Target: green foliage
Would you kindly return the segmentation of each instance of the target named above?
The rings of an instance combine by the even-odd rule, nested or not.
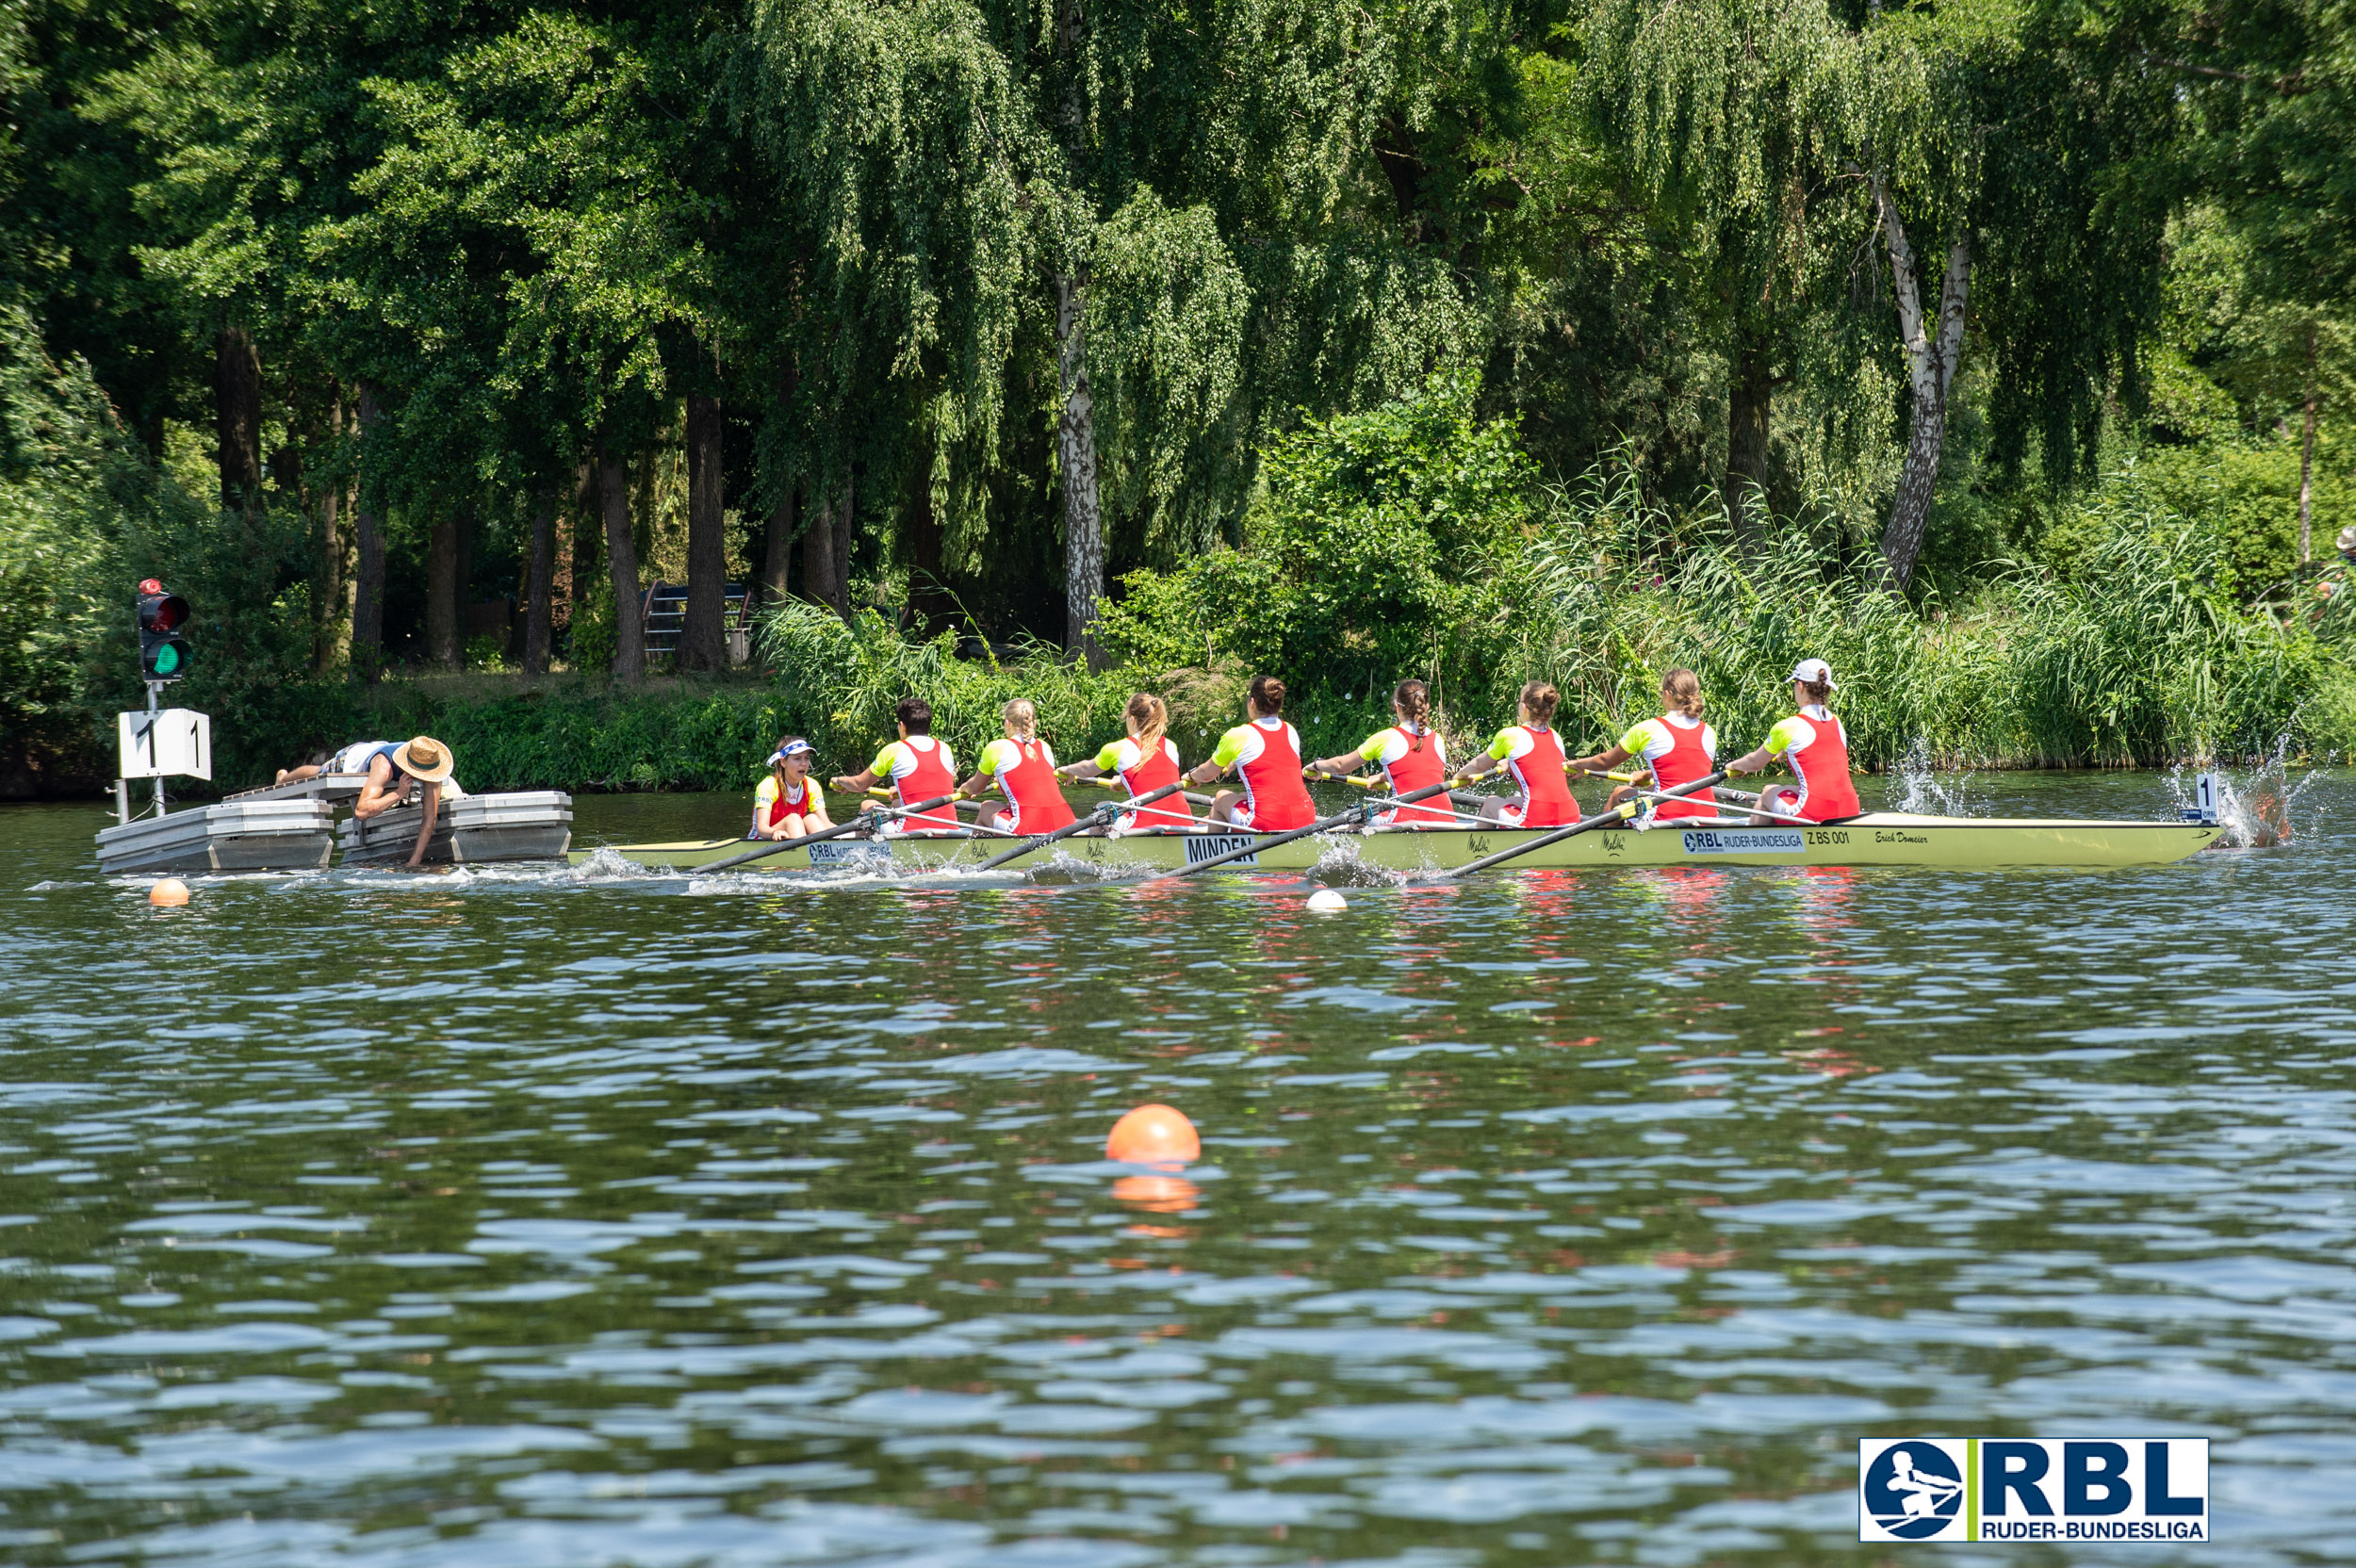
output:
[[[1108,610],[1102,634],[1107,646],[1150,667],[1229,659],[1296,680],[1314,671],[1317,686],[1355,698],[1404,675],[1456,678],[1461,662],[1480,659],[1481,646],[1448,635],[1467,617],[1476,589],[1526,518],[1538,478],[1509,422],[1478,417],[1473,377],[1434,375],[1417,395],[1317,423],[1277,442],[1265,456],[1266,498],[1248,519],[1245,549],[1211,551],[1167,579],[1146,571],[1127,578],[1128,598]]]

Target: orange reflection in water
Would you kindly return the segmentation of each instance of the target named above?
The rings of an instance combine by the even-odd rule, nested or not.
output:
[[[1170,1175],[1129,1175],[1116,1179],[1111,1187],[1112,1198],[1127,1206],[1143,1212],[1165,1214],[1184,1213],[1195,1206],[1202,1191],[1196,1184],[1181,1176]],[[1147,1234],[1185,1235],[1185,1231],[1152,1230]]]

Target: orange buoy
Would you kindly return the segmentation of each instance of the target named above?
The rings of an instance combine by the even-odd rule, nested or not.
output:
[[[1167,1104],[1150,1103],[1131,1109],[1114,1126],[1106,1142],[1106,1157],[1120,1162],[1179,1168],[1199,1159],[1202,1146],[1195,1127],[1184,1114]]]
[[[152,906],[162,907],[185,906],[190,901],[190,890],[185,882],[177,878],[167,877],[156,882],[150,890],[149,900]]]

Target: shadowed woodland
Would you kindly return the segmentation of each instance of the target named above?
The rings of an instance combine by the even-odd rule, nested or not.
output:
[[[1239,674],[1271,668],[1297,690],[1305,732],[1350,740],[1400,676],[1432,679],[1452,729],[1503,723],[1512,688],[1534,674],[1563,685],[1574,729],[1641,717],[1661,668],[1693,664],[1729,736],[1764,723],[1792,657],[1833,660],[1862,759],[2099,765],[2356,743],[2356,689],[2341,655],[2356,206],[2346,154],[2356,63],[2347,15],[2322,4],[1570,0],[1303,4],[810,0],[651,7],[25,0],[0,18],[0,796],[86,792],[110,776],[112,712],[139,699],[129,585],[153,574],[195,603],[193,674],[171,697],[214,713],[224,785],[363,729],[435,726],[465,748],[470,784],[628,788],[742,783],[780,728],[806,729],[849,764],[904,690],[924,691],[969,745],[1003,695],[1032,694],[1066,749],[1108,738],[1136,686],[1169,692],[1186,732],[1231,723]]]

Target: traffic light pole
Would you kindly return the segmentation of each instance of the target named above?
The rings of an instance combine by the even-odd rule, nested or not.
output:
[[[162,683],[149,680],[146,684],[147,699],[147,710],[152,733],[158,710],[158,695]],[[162,777],[159,773],[154,781],[155,804],[155,814],[159,817],[167,814],[166,794]]]

